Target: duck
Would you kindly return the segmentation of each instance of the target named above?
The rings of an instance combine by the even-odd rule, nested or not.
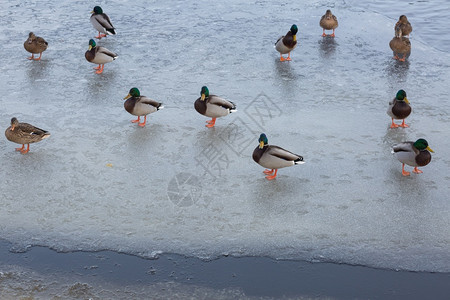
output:
[[[24,42],[24,48],[33,55],[30,55],[32,56],[27,58],[30,60],[41,60],[42,54],[47,48],[48,46],[48,42],[43,39],[42,37],[38,37],[32,32],[30,32],[29,35],[28,39]],[[39,53],[40,54],[38,58],[34,58],[34,54],[38,54]]]
[[[409,35],[412,31],[412,27],[410,23],[405,15],[401,15],[398,20],[394,27],[394,29],[395,31],[397,27],[401,27],[400,28],[402,32],[402,36],[408,36],[409,38]]]
[[[279,37],[275,44],[276,51],[277,50],[280,54],[280,61],[291,61],[290,54],[291,51],[295,48],[297,44],[297,40],[296,35],[298,31],[298,29],[297,25],[293,24],[290,29],[290,31],[288,31],[286,35]],[[283,54],[288,54],[288,57],[286,58],[283,57]]]
[[[410,141],[403,142],[399,144],[393,146],[393,152],[396,156],[398,160],[402,163],[402,176],[409,176],[410,172],[405,171],[405,164],[409,165],[414,167],[413,172],[417,174],[423,173],[423,171],[419,170],[418,167],[422,167],[428,165],[430,162],[432,157],[430,152],[435,153],[429,146],[427,140],[420,138],[414,142]]]
[[[85,56],[86,60],[92,63],[97,64],[99,65],[93,69],[98,70],[94,73],[100,74],[102,73],[104,68],[104,64],[111,62],[117,59],[118,55],[112,52],[106,48],[105,47],[97,46],[95,41],[92,39],[90,39],[89,44],[89,49],[85,52]]]
[[[99,32],[98,36],[95,36],[95,38],[102,39],[100,38],[105,37],[108,35],[114,35],[116,34],[115,29],[110,20],[110,19],[107,14],[105,14],[100,6],[95,6],[93,10],[94,11],[91,11],[92,14],[90,18],[90,21],[94,28]]]
[[[389,102],[389,106],[387,112],[387,114],[391,117],[392,121],[390,128],[404,127],[409,127],[405,122],[405,118],[407,118],[410,114],[412,110],[410,103],[407,98],[406,92],[403,90],[399,90],[396,95],[396,96],[393,100]],[[398,125],[394,123],[394,119],[401,119],[403,120],[402,124]]]
[[[22,148],[17,148],[14,150],[19,151],[23,154],[25,154],[29,152],[30,145],[29,144],[38,142],[49,137],[50,137],[50,133],[47,131],[36,127],[30,124],[26,123],[20,123],[16,117],[11,118],[11,126],[6,129],[5,134],[6,138],[10,141],[18,144],[22,144]],[[28,146],[25,150],[25,143]]]
[[[266,175],[266,179],[269,180],[276,178],[278,169],[291,166],[305,163],[303,157],[277,146],[268,144],[268,140],[266,135],[263,132],[258,139],[259,145],[254,149],[253,154],[253,160],[260,165],[266,169],[262,172]]]
[[[205,116],[213,118],[210,120],[206,121],[207,125],[204,125],[209,128],[214,127],[217,118],[226,116],[231,113],[237,111],[236,106],[233,102],[224,99],[218,96],[209,94],[209,90],[206,86],[202,86],[200,94],[201,96],[195,101],[194,106],[195,110],[199,113]]]
[[[396,32],[394,38],[390,41],[389,45],[392,50],[394,55],[393,59],[397,59],[400,61],[405,61],[408,56],[409,58],[409,56],[411,52],[411,44],[409,39],[405,37],[402,36],[402,30],[400,26],[396,27]]]
[[[164,108],[163,104],[149,98],[140,94],[140,90],[135,87],[130,89],[128,95],[123,99],[125,100],[124,105],[125,110],[131,114],[139,117],[135,120],[131,121],[133,123],[138,123],[139,126],[144,127],[146,124],[146,119],[147,115],[155,112]],[[140,121],[140,116],[144,116],[144,121],[142,124]]]
[[[330,9],[328,9],[325,14],[325,15],[322,16],[320,21],[320,25],[323,29],[323,33],[322,36],[325,37],[327,36],[325,32],[325,30],[333,30],[333,33],[329,36],[334,37],[335,37],[335,30],[338,26],[338,24],[337,17],[333,15]]]

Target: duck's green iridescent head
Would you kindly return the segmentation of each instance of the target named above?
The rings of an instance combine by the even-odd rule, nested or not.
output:
[[[261,150],[264,146],[264,145],[268,144],[268,140],[266,135],[263,132],[260,136],[258,142],[259,140],[259,147]]]
[[[140,97],[140,92],[138,88],[134,87],[130,89],[129,93],[124,99],[124,100],[128,99],[132,97]]]
[[[89,42],[89,50],[91,50],[91,49],[96,47],[96,42],[92,39],[90,39]]]
[[[415,148],[421,151],[426,149],[427,150],[434,153],[434,151],[428,146],[428,142],[424,139],[420,138],[422,139],[418,139],[413,145]]]
[[[290,29],[290,30],[294,36],[295,35],[296,35],[298,31],[298,29],[297,25],[293,24]]]
[[[396,95],[396,99],[400,101],[404,101],[409,104],[409,102],[407,98],[406,92],[403,90],[399,90]]]
[[[209,89],[205,86],[203,86],[201,90],[201,100],[204,101],[208,96],[209,98]]]
[[[95,6],[92,12],[92,13],[97,14],[102,14],[103,12],[102,8],[99,6]]]

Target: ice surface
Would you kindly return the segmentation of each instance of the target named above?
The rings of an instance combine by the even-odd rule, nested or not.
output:
[[[5,1],[0,4],[1,50],[2,71],[0,77],[1,106],[0,119],[6,130],[12,116],[50,131],[52,137],[32,146],[30,154],[22,155],[14,151],[16,145],[1,139],[0,237],[14,242],[16,251],[25,250],[28,245],[44,245],[61,251],[108,249],[151,257],[161,252],[171,252],[205,258],[226,254],[341,262],[387,268],[450,272],[449,131],[449,55],[413,36],[411,57],[407,63],[394,62],[389,45],[396,20],[370,10],[366,11],[341,2],[320,1],[288,4],[268,1],[211,3],[206,1],[169,2],[125,1],[108,2],[103,8],[117,28],[117,35],[100,40],[99,44],[119,54],[118,60],[106,65],[103,75],[97,75],[84,57],[90,38],[97,34],[89,22],[90,2],[49,1],[44,3]],[[250,156],[262,131],[272,143],[304,156],[306,164],[280,170],[277,180],[268,182]],[[413,140],[424,136],[436,153],[422,175],[401,176],[401,165],[390,152],[391,145],[404,140]],[[239,111],[217,121],[214,129],[204,127],[206,119],[194,110],[193,104],[204,84],[210,91],[236,103]],[[134,85],[141,93],[165,104],[165,109],[150,115],[144,129],[129,122],[134,118],[124,110],[122,99]],[[414,111],[407,120],[411,128],[390,130],[386,107],[398,89],[405,89]],[[292,53],[292,62],[281,63],[273,45],[279,35],[285,34],[293,23],[297,23],[299,45]],[[29,62],[22,44],[31,30],[48,41],[49,47],[40,62]],[[322,38],[318,22],[328,6],[340,19],[335,39]]]

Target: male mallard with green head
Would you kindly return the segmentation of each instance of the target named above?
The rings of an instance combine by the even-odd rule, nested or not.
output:
[[[138,88],[135,87],[130,89],[129,94],[124,98],[125,102],[124,103],[124,107],[126,111],[133,115],[138,116],[137,120],[130,121],[133,123],[138,123],[139,126],[144,127],[146,124],[146,119],[147,115],[157,111],[164,108],[163,104],[142,95],[141,96]],[[140,124],[140,117],[144,115],[144,122]]]
[[[402,36],[402,30],[399,25],[396,29],[395,37],[391,40],[389,45],[392,50],[394,55],[393,59],[397,59],[400,61],[405,61],[408,56],[410,55],[411,51],[411,44],[409,39],[405,37]]]
[[[18,144],[22,144],[22,148],[16,148],[16,151],[20,151],[23,155],[24,154],[29,152],[29,144],[32,143],[38,142],[50,136],[49,132],[36,127],[27,123],[20,123],[14,116],[11,120],[11,126],[6,129],[5,134],[6,138],[10,141]],[[27,148],[25,150],[25,144],[27,144]]]
[[[397,93],[395,98],[390,102],[389,101],[389,106],[387,112],[387,113],[392,119],[392,123],[390,127],[391,128],[404,127],[402,128],[409,127],[405,122],[405,118],[407,118],[410,114],[412,110],[406,95],[406,92],[403,90],[399,90]],[[402,119],[403,121],[401,125],[398,125],[394,123],[394,119],[398,119],[396,120]]]
[[[95,6],[92,12],[91,11],[92,14],[90,18],[90,22],[91,22],[93,26],[99,33],[95,38],[102,39],[100,38],[105,37],[108,35],[114,35],[116,34],[115,29],[111,22],[109,17],[105,14],[100,6]]]
[[[336,16],[333,15],[331,11],[332,10],[327,9],[326,14],[322,16],[320,21],[320,25],[323,29],[323,33],[322,35],[323,37],[327,36],[325,32],[325,30],[333,30],[333,33],[329,36],[334,37],[335,37],[335,30],[338,26],[338,22]]]
[[[24,46],[25,49],[33,55],[27,59],[31,60],[41,60],[42,54],[47,48],[48,47],[48,43],[41,37],[37,37],[33,32],[30,32],[29,35],[28,39],[25,41]],[[38,52],[40,55],[39,57],[35,59],[33,54],[37,54]]]
[[[414,168],[413,172],[417,174],[423,173],[418,167],[426,166],[431,160],[431,156],[430,152],[435,152],[428,146],[428,142],[424,139],[419,139],[415,142],[407,141],[393,146],[393,152],[396,156],[398,160],[402,163],[402,176],[409,176],[411,173],[404,171],[405,164],[415,167]]]
[[[97,64],[99,65],[93,69],[97,70],[95,73],[99,74],[103,72],[104,66],[104,64],[111,62],[117,58],[118,57],[117,55],[106,48],[105,47],[97,46],[94,40],[90,38],[89,45],[89,49],[85,52],[85,56],[86,60],[92,63]]]
[[[402,32],[402,36],[408,36],[409,38],[409,35],[412,31],[412,27],[410,23],[405,15],[401,15],[398,20],[394,27],[394,29],[395,31],[397,27],[401,27],[400,28]]]
[[[280,53],[280,61],[285,61],[285,60],[289,61],[291,60],[290,56],[290,52],[296,47],[297,43],[297,39],[296,35],[298,31],[297,25],[293,24],[291,27],[289,32],[284,36],[282,36],[276,41],[275,46],[276,50]],[[283,54],[288,54],[288,55],[287,59],[282,56]]]
[[[295,154],[280,147],[273,145],[268,145],[268,140],[265,134],[263,132],[259,138],[259,146],[254,149],[253,156],[253,160],[260,165],[267,169],[262,172],[267,175],[266,179],[270,180],[274,179],[277,175],[277,171],[278,169],[304,163],[302,156]]]
[[[194,106],[197,112],[208,117],[211,117],[212,119],[205,122],[209,123],[205,126],[210,128],[214,126],[216,121],[216,118],[225,116],[231,113],[236,111],[236,105],[232,102],[224,99],[215,95],[209,95],[209,89],[205,86],[203,86],[200,95],[202,96],[195,101]]]

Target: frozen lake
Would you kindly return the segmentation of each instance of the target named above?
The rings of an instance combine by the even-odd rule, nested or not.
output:
[[[117,28],[117,35],[102,39],[97,43],[120,55],[117,60],[105,66],[103,74],[97,75],[84,57],[90,38],[97,34],[89,22],[92,1],[49,1],[45,4],[32,1],[2,1],[0,5],[1,51],[0,91],[2,95],[0,117],[5,130],[13,116],[52,132],[51,138],[31,146],[30,154],[22,155],[14,150],[15,145],[3,138],[0,143],[0,237],[14,243],[14,251],[23,251],[32,245],[46,246],[61,251],[106,249],[149,257],[168,252],[209,259],[225,254],[240,256],[264,256],[287,259],[338,262],[383,268],[421,271],[450,272],[450,152],[448,87],[450,83],[448,34],[441,36],[440,25],[427,22],[438,10],[417,1],[403,9],[380,4],[367,7],[356,1],[308,1],[286,4],[275,1],[233,1],[211,4],[207,1],[110,1],[100,4]],[[304,156],[306,164],[280,170],[277,179],[269,182],[251,156],[261,132],[267,133],[269,142]],[[401,165],[389,151],[393,143],[425,137],[435,151],[431,163],[423,169],[424,173],[406,178],[401,175]],[[193,104],[204,84],[210,91],[236,103],[238,112],[217,120],[215,128],[209,129],[204,126],[207,119],[195,112]],[[145,129],[129,122],[134,118],[124,110],[122,99],[134,85],[142,94],[164,103],[165,109],[149,115]],[[389,46],[399,14],[406,14],[413,26],[411,58],[405,64],[394,61]],[[413,109],[406,129],[389,129],[390,119],[386,113],[387,105],[399,89],[405,89]],[[292,62],[281,62],[272,44],[294,24],[298,24],[298,46],[291,54]],[[29,62],[23,44],[30,31],[45,38],[50,45],[40,62]],[[321,38],[320,18],[330,6],[339,21],[335,39]],[[439,1],[441,11],[450,11],[449,2]]]

